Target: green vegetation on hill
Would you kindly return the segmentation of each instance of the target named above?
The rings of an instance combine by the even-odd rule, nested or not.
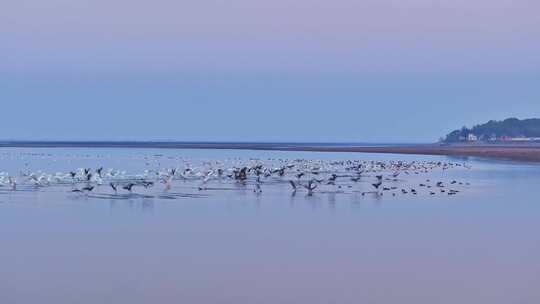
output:
[[[444,141],[447,142],[453,142],[466,141],[469,134],[475,135],[479,140],[490,141],[500,140],[504,138],[514,138],[519,137],[536,138],[540,138],[540,119],[530,119],[520,120],[516,118],[510,118],[500,121],[491,120],[485,124],[477,125],[470,129],[465,127],[459,130],[455,130],[447,135]]]

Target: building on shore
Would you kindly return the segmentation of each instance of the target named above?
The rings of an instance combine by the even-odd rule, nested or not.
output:
[[[474,134],[473,133],[469,133],[467,137],[467,141],[471,142],[475,142],[478,141],[478,137]]]

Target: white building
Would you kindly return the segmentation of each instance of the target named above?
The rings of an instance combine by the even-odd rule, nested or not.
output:
[[[467,137],[467,141],[477,141],[478,139],[479,138],[475,135],[471,133],[469,133]]]

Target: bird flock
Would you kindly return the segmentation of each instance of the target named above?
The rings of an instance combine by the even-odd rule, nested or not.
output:
[[[145,158],[145,169],[138,173],[129,173],[123,170],[101,166],[74,169],[67,172],[50,173],[39,171],[22,170],[16,174],[0,171],[0,192],[37,191],[48,188],[61,189],[70,195],[103,198],[128,198],[139,197],[178,198],[184,197],[191,198],[213,195],[225,190],[249,191],[258,196],[268,191],[282,191],[294,196],[301,193],[308,197],[324,193],[372,195],[377,197],[388,196],[394,197],[398,196],[437,195],[454,196],[465,190],[471,183],[452,179],[444,173],[449,170],[458,169],[467,170],[471,169],[468,165],[456,162],[430,161],[377,161],[355,160],[271,159],[236,159],[224,161],[215,160],[198,162],[184,161],[174,166],[165,167],[151,162],[149,158]],[[437,171],[441,174],[432,174]]]

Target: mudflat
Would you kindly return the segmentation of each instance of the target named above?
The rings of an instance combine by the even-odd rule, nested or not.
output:
[[[404,145],[378,144],[302,143],[243,142],[137,142],[79,141],[0,141],[0,147],[50,148],[59,147],[67,148],[71,147],[80,148],[150,148],[173,149],[225,149],[258,150],[299,151],[330,152],[388,153],[397,154],[440,155],[484,157],[533,162],[540,162],[540,144],[532,143],[508,144],[457,144],[453,145],[435,144],[410,144]]]
[[[532,145],[438,145],[434,144],[432,145],[393,146],[365,146],[343,147],[310,147],[312,148],[301,147],[297,150],[344,152],[385,153],[402,154],[437,155],[470,156],[496,158],[521,161],[540,162],[540,146]]]

